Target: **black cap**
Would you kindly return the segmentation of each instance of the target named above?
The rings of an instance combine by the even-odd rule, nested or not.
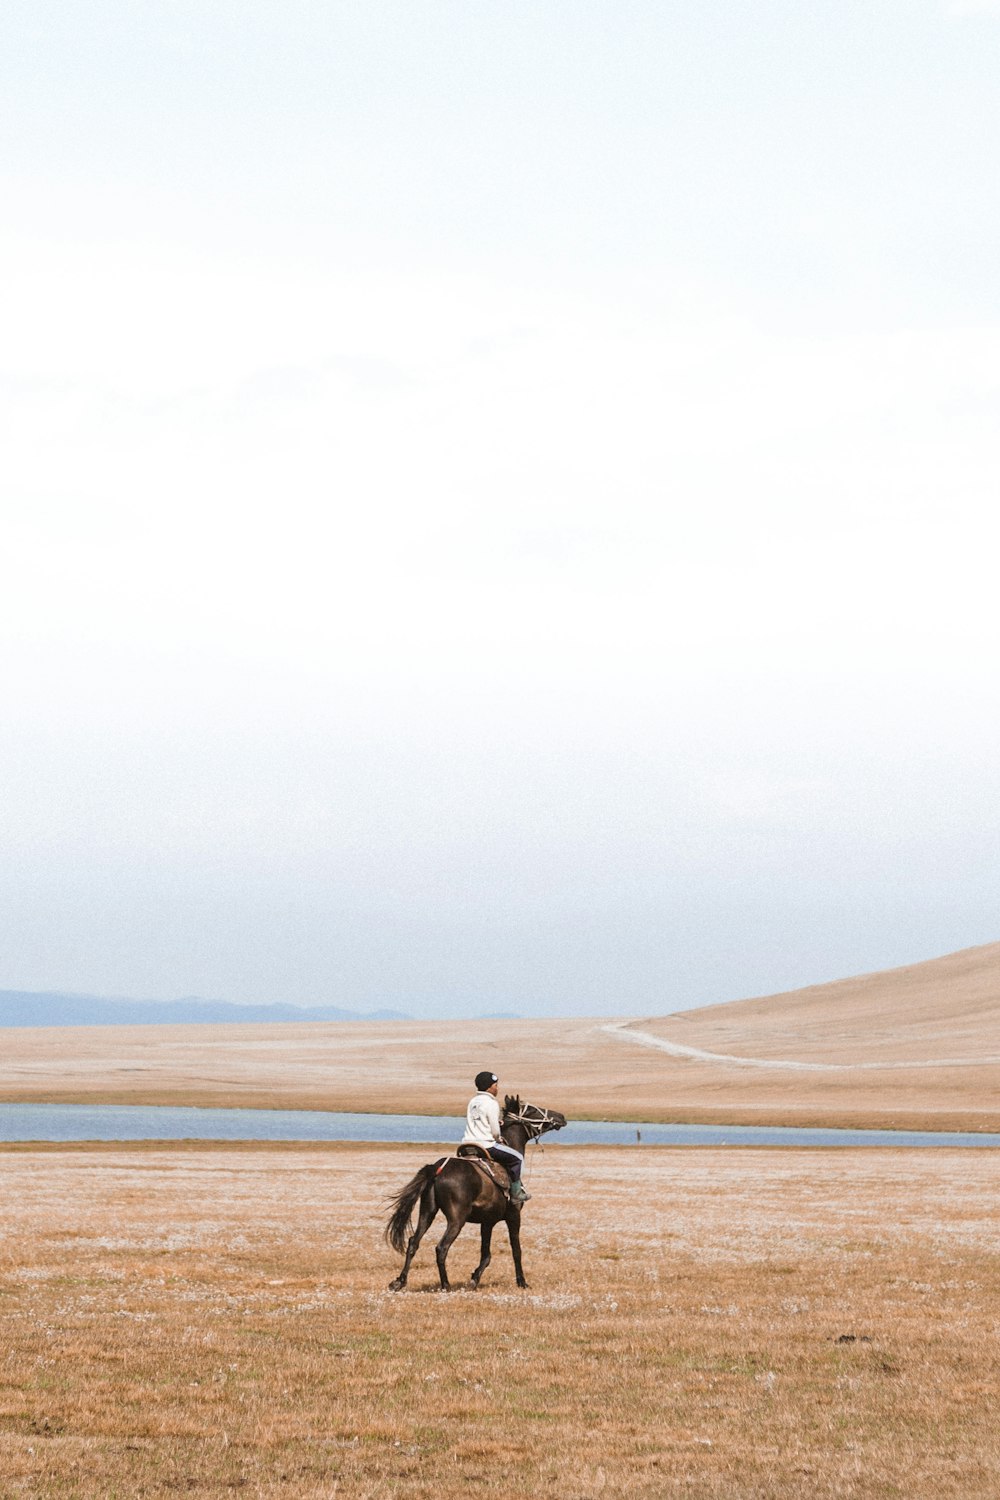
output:
[[[481,1071],[476,1076],[474,1081],[476,1089],[481,1092],[485,1092],[494,1084],[498,1082],[498,1078],[496,1074],[490,1071]]]

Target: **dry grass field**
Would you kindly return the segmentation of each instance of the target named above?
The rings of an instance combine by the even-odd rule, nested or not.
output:
[[[1000,1131],[1000,943],[904,968],[767,998],[615,1024],[598,1019],[349,1024],[313,1024],[4,1030],[0,1035],[0,1100],[194,1104],[461,1114],[473,1075],[486,1065],[500,1073],[503,1086],[576,1117]]]
[[[553,1149],[535,1153],[523,1235],[529,1291],[517,1293],[503,1230],[481,1292],[436,1293],[431,1243],[420,1253],[407,1293],[386,1290],[399,1262],[380,1240],[387,1199],[429,1155],[418,1147],[111,1147],[0,1150],[0,1496],[17,1497],[255,1496],[363,1500],[484,1497],[683,1497],[968,1500],[1000,1494],[1000,1275],[996,1154],[984,1151]],[[473,1269],[479,1236],[469,1231],[456,1243],[449,1266],[456,1279]]]

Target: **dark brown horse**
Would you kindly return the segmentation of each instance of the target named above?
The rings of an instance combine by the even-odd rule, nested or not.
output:
[[[422,1239],[439,1209],[444,1213],[448,1226],[435,1250],[442,1291],[450,1289],[446,1268],[447,1252],[467,1222],[481,1225],[481,1259],[470,1279],[474,1289],[490,1261],[490,1245],[493,1228],[502,1219],[507,1225],[518,1287],[527,1287],[522,1268],[519,1234],[521,1207],[510,1201],[505,1190],[471,1159],[442,1158],[421,1168],[393,1201],[393,1211],[384,1235],[390,1246],[406,1258],[399,1274],[390,1284],[391,1291],[405,1288],[409,1269]],[[525,1103],[517,1096],[506,1096],[501,1123],[501,1139],[523,1154],[527,1142],[566,1125],[564,1115]],[[419,1212],[415,1230],[411,1233],[411,1215],[419,1200]],[[506,1173],[496,1172],[500,1182],[506,1179]]]

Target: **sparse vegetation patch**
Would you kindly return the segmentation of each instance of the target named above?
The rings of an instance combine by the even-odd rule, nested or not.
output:
[[[605,1495],[726,1497],[988,1497],[1000,1491],[998,1274],[993,1153],[626,1151],[548,1152],[537,1158],[523,1233],[528,1291],[517,1291],[509,1256],[498,1252],[479,1292],[437,1293],[433,1227],[404,1294],[387,1291],[399,1261],[380,1241],[389,1196],[419,1163],[412,1148],[202,1149],[2,1152],[4,1218],[0,1238],[0,1494],[5,1497],[272,1496],[428,1497],[536,1495],[578,1500]],[[452,1250],[453,1277],[467,1276],[478,1259],[478,1234],[469,1233]]]

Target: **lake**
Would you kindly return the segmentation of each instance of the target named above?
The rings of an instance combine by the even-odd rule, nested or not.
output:
[[[221,1109],[191,1107],[48,1104],[0,1104],[0,1142],[33,1142],[174,1140],[396,1142],[446,1146],[460,1141],[464,1122],[460,1116],[384,1115],[285,1110]],[[725,1145],[967,1147],[1000,1147],[1000,1133],[814,1129],[784,1127],[654,1124],[639,1122],[572,1122],[564,1131],[546,1136],[545,1144],[572,1146],[593,1144],[637,1146],[637,1131],[643,1145],[704,1146]]]

